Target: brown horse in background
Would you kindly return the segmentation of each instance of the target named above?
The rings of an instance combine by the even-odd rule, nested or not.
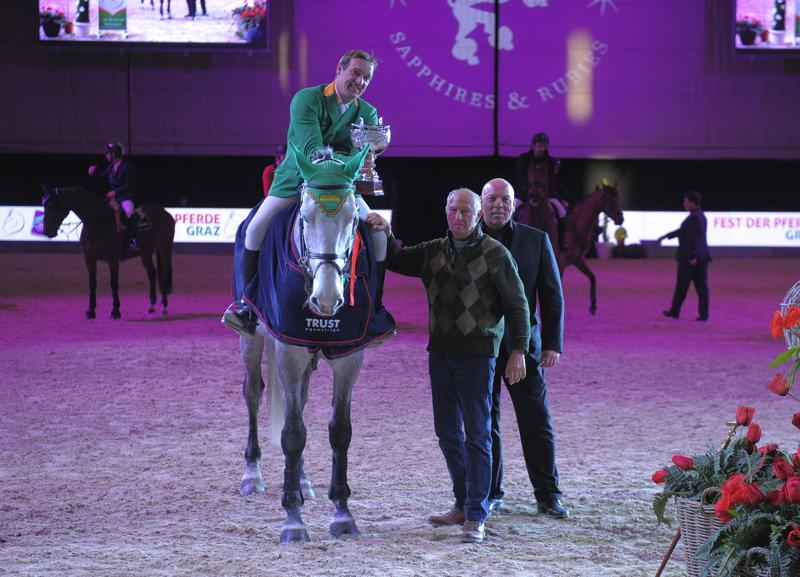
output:
[[[140,225],[137,234],[137,251],[132,251],[126,245],[126,234],[119,229],[114,211],[103,198],[82,187],[50,189],[43,199],[44,213],[44,234],[51,238],[57,236],[60,226],[70,211],[74,212],[83,223],[80,241],[89,276],[89,307],[85,312],[86,319],[95,319],[96,313],[97,261],[108,261],[113,302],[111,318],[117,319],[121,318],[119,294],[119,261],[139,256],[148,274],[150,305],[148,313],[155,313],[157,279],[161,296],[162,316],[167,314],[168,296],[172,291],[172,264],[171,259],[175,228],[175,222],[172,216],[160,206],[145,204],[137,208],[148,227]],[[152,262],[156,253],[156,267]]]
[[[558,248],[558,240],[556,216],[547,199],[537,199],[533,198],[519,206],[515,215],[516,220],[547,232],[556,255],[558,266],[562,277],[567,266],[572,265],[582,272],[590,281],[590,306],[589,311],[593,316],[596,311],[596,278],[586,263],[585,256],[591,246],[600,213],[605,213],[618,227],[624,220],[617,188],[604,183],[588,196],[576,204],[567,217],[566,238],[568,249],[562,252]]]

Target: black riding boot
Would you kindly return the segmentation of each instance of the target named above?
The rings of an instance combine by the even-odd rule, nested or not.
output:
[[[560,251],[565,251],[569,248],[566,241],[566,217],[562,218],[558,218],[557,221],[558,246]]]
[[[230,328],[243,336],[254,335],[258,322],[258,316],[247,306],[246,302],[242,299],[228,307],[223,316],[222,322]],[[257,273],[258,267],[259,251],[252,251],[245,248],[243,262],[244,284],[245,288]]]
[[[132,215],[128,219],[126,226],[126,230],[125,245],[134,250],[138,250],[138,240],[137,235],[140,218],[140,214],[134,211]]]

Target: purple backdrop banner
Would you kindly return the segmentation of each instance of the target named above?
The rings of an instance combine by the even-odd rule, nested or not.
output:
[[[734,8],[723,2],[709,6],[701,0],[631,2],[624,0],[500,0],[499,36],[495,41],[495,2],[476,0],[375,0],[363,3],[354,12],[352,2],[301,0],[295,4],[296,26],[308,84],[332,79],[336,56],[353,46],[374,52],[381,63],[365,96],[393,128],[393,140],[386,155],[484,155],[493,153],[495,106],[498,114],[498,146],[501,155],[515,155],[527,149],[533,132],[548,131],[556,154],[568,157],[662,157],[797,156],[799,152],[800,116],[787,113],[800,94],[800,84],[775,61],[725,63],[733,54],[730,36]],[[499,45],[499,92],[494,98],[494,44]],[[761,102],[756,113],[752,105]]]

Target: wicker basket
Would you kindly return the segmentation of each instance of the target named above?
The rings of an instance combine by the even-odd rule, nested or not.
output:
[[[702,492],[700,502],[682,498],[675,497],[678,521],[684,541],[688,577],[699,577],[706,562],[693,558],[698,549],[710,538],[712,534],[721,528],[722,524],[715,514],[713,504],[708,503],[719,495],[719,489],[709,488]],[[712,570],[710,576],[716,577],[716,572]]]

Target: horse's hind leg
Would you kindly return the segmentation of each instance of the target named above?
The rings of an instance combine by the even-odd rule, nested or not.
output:
[[[356,525],[348,506],[348,500],[351,493],[347,481],[348,451],[352,435],[351,417],[350,412],[352,389],[360,371],[363,359],[363,353],[359,352],[334,361],[333,415],[329,425],[329,437],[332,450],[332,475],[328,496],[335,508],[333,520],[330,525],[330,534],[336,538],[346,535],[359,535]]]
[[[88,319],[96,319],[96,301],[97,279],[97,261],[85,254],[84,256],[88,274],[89,286],[89,306],[85,313],[85,317]]]
[[[141,261],[147,273],[149,288],[149,298],[150,306],[148,309],[148,314],[155,314],[155,305],[157,300],[156,291],[156,269],[153,263],[153,254],[141,254]]]
[[[585,261],[581,258],[574,263],[574,266],[588,278],[590,282],[590,306],[589,311],[591,315],[596,315],[596,280],[595,276],[589,268]]]
[[[119,260],[109,260],[110,279],[110,283],[112,294],[112,303],[111,319],[119,319],[121,316],[120,310],[119,287]]]
[[[264,344],[264,336],[257,332],[251,339],[240,338],[240,352],[247,373],[243,383],[243,395],[247,406],[249,422],[247,445],[245,451],[246,464],[240,487],[241,494],[247,495],[254,492],[263,493],[265,488],[260,466],[261,452],[258,440],[258,417],[264,386],[261,370],[262,353]]]

